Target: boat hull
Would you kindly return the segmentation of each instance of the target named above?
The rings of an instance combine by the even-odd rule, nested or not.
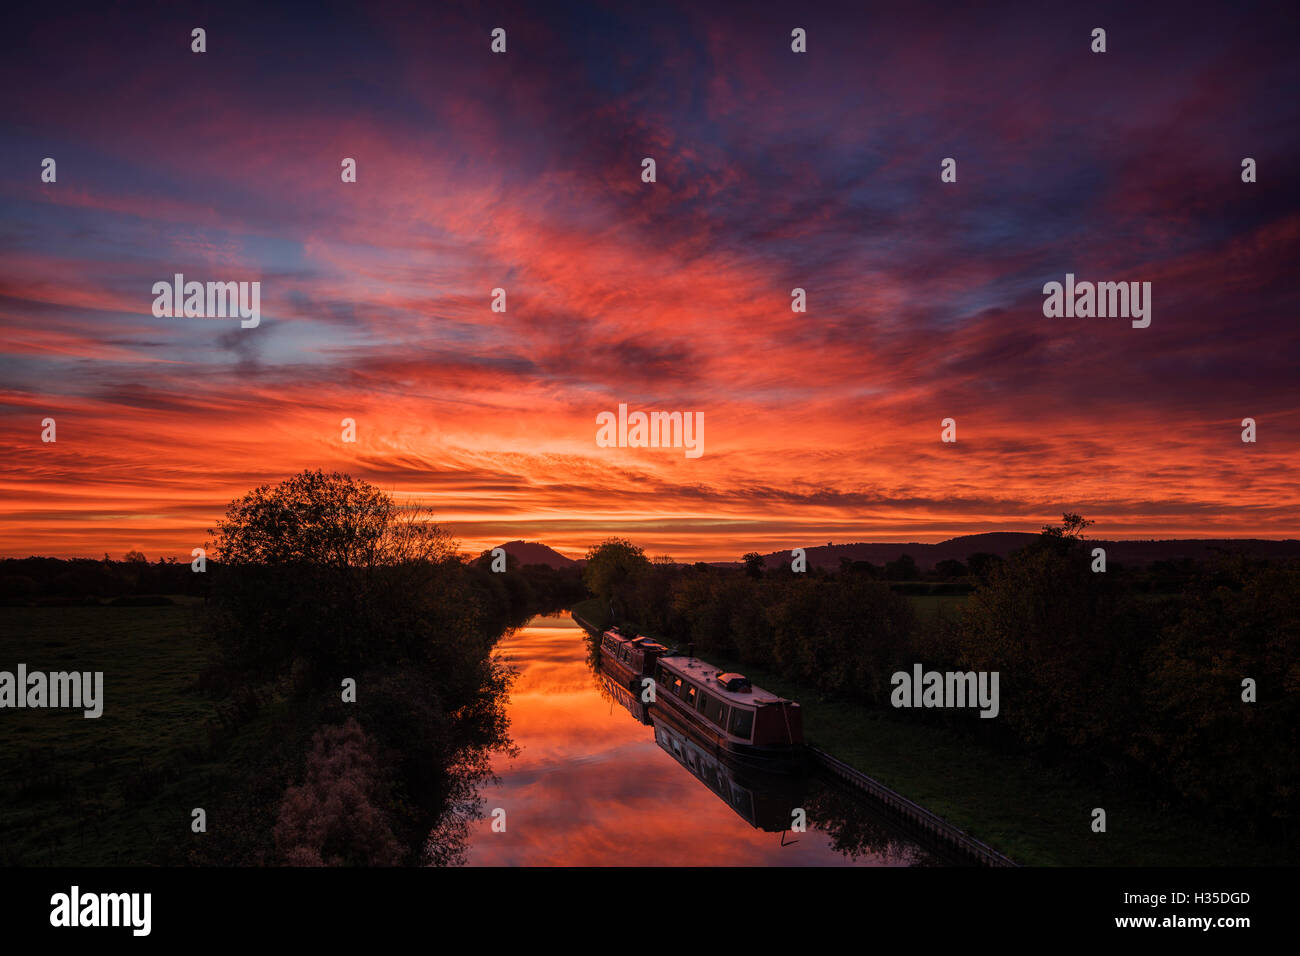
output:
[[[601,672],[620,686],[631,691],[639,692],[642,678],[649,675],[643,675],[635,669],[618,660],[603,650],[600,655]]]
[[[677,698],[659,693],[650,707],[652,718],[662,720],[678,731],[689,736],[694,743],[732,765],[772,773],[800,773],[806,768],[806,750],[801,744],[778,746],[755,745],[734,740],[689,710]]]

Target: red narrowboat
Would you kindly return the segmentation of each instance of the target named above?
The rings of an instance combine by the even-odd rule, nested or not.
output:
[[[653,715],[673,724],[696,740],[706,742],[721,757],[765,769],[797,769],[802,766],[804,753],[800,704],[753,686],[743,675],[723,672],[707,662],[691,657],[660,654],[654,668],[655,694],[651,709]]]
[[[640,694],[643,679],[653,676],[655,663],[659,657],[667,653],[668,648],[643,636],[632,637],[621,633],[617,627],[610,627],[602,636],[600,660],[601,670],[619,685]]]

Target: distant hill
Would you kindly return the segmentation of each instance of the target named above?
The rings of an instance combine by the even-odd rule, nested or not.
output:
[[[972,553],[990,553],[1005,557],[1023,547],[1037,535],[1029,533],[996,532],[956,537],[939,543],[861,543],[807,547],[808,566],[838,569],[842,558],[880,565],[895,560],[905,553],[911,556],[921,569],[931,569],[940,561],[951,559],[965,562]],[[1268,558],[1300,557],[1300,540],[1231,539],[1111,540],[1088,538],[1090,547],[1105,547],[1108,560],[1122,564],[1141,565],[1163,560],[1195,559],[1204,561],[1220,550],[1240,551]],[[785,550],[764,555],[766,566],[773,567],[791,563],[791,551]],[[736,565],[740,562],[715,562],[719,564]]]
[[[808,566],[838,570],[841,560],[866,561],[878,566],[897,559],[904,554],[910,555],[922,570],[931,570],[938,562],[950,559],[965,562],[974,553],[991,553],[1004,558],[1036,538],[1036,533],[993,532],[960,536],[937,543],[854,543],[806,547]],[[1239,551],[1270,559],[1300,558],[1300,540],[1232,539],[1111,540],[1088,538],[1089,547],[1105,547],[1108,561],[1131,565],[1144,565],[1157,561],[1190,558],[1201,562],[1221,551]],[[499,545],[522,565],[543,564],[553,568],[582,567],[586,561],[570,559],[542,543],[517,540]],[[789,566],[791,551],[785,550],[764,554],[766,567]],[[739,566],[740,561],[716,561],[708,563],[721,567]]]
[[[515,540],[500,545],[505,551],[521,565],[543,564],[556,569],[578,566],[580,562],[568,558],[549,547],[539,542],[526,542],[522,540]]]

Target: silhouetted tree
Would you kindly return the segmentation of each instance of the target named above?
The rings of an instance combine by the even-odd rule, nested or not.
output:
[[[587,550],[583,579],[589,590],[608,604],[621,600],[626,601],[630,598],[629,592],[635,579],[651,567],[642,549],[633,545],[625,539],[609,538],[604,542]]]
[[[953,559],[946,559],[937,563],[935,569],[938,574],[946,579],[950,579],[967,576],[967,567],[960,561]]]
[[[987,578],[993,569],[1004,561],[999,555],[985,552],[979,552],[968,555],[967,564],[970,574],[979,578]]]
[[[217,562],[211,608],[216,636],[229,661],[239,666],[282,667],[298,656],[313,668],[328,670],[413,656],[423,658],[429,649],[431,631],[465,623],[454,594],[463,583],[453,541],[424,512],[403,508],[370,484],[343,474],[306,471],[277,485],[262,486],[231,504],[215,532]]]
[[[909,554],[903,554],[897,560],[886,563],[884,571],[887,580],[898,581],[910,581],[920,579],[921,573],[915,561]]]

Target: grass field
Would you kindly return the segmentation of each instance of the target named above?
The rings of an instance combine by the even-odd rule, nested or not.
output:
[[[824,696],[821,692],[737,661],[710,655],[710,664],[747,674],[759,686],[802,703],[806,740],[940,815],[1020,863],[1034,865],[1199,866],[1281,864],[1288,862],[1283,851],[1228,833],[1187,816],[1154,805],[1144,794],[1098,781],[1083,780],[1065,772],[1041,768],[1025,757],[984,746],[950,730]],[[918,613],[951,613],[965,597],[925,596],[908,599],[923,604]],[[1097,806],[1107,810],[1108,833],[1091,833],[1091,810]],[[583,602],[573,610],[599,625],[599,602]],[[671,643],[672,636],[648,634]]]
[[[224,775],[224,766],[205,760],[214,704],[194,687],[207,653],[190,599],[176,597],[177,605],[158,607],[110,607],[0,608],[0,669],[12,671],[21,662],[30,670],[104,671],[103,716],[87,720],[78,709],[4,710],[1,743],[0,863],[12,865],[137,865],[159,861],[189,838],[192,808],[206,807]]]

